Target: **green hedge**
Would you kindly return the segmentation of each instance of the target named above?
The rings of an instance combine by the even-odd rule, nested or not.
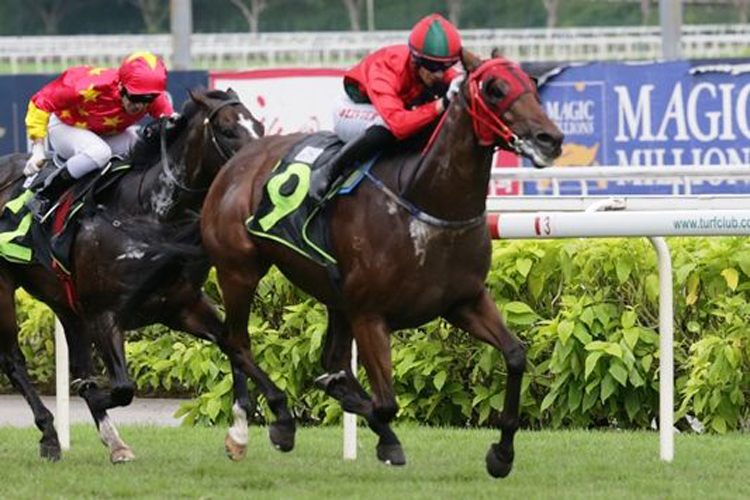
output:
[[[509,326],[528,346],[528,369],[522,388],[522,414],[525,427],[647,427],[658,415],[658,279],[654,251],[644,239],[614,239],[496,242],[492,268],[487,282]],[[675,297],[675,349],[677,417],[683,427],[685,415],[695,416],[711,431],[721,433],[746,427],[750,421],[750,329],[750,250],[741,238],[670,239],[673,258]],[[493,425],[498,421],[505,389],[505,365],[499,353],[439,320],[417,329],[393,334],[394,376],[400,409],[399,419],[436,425],[469,426]],[[326,322],[324,308],[292,287],[274,270],[260,285],[250,323],[250,333],[257,360],[289,397],[297,416],[305,423],[334,423],[342,417],[338,404],[311,386],[311,380],[321,373],[319,359]],[[180,409],[189,422],[227,424],[231,414],[231,381],[228,363],[213,345],[158,327],[149,327],[132,335],[127,345],[128,365],[141,393],[198,394]],[[35,379],[45,385],[53,375],[50,316],[20,293],[23,347]],[[260,396],[256,420],[270,419],[268,407]],[[207,284],[208,292],[218,298],[214,277]]]

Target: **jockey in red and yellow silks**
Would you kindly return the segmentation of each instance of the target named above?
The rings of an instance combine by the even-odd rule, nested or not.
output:
[[[164,115],[170,116],[174,111],[165,94],[161,93],[148,108],[139,109],[137,114],[130,114],[123,108],[118,70],[114,68],[92,68],[84,66],[71,68],[32,96],[26,118],[27,132],[31,139],[44,138],[47,134],[47,126],[51,114],[55,113],[62,122],[75,127],[87,129],[99,135],[112,135],[120,133],[130,126],[136,123],[148,113],[155,118]]]
[[[406,139],[416,134],[435,121],[445,110],[451,98],[457,94],[463,75],[452,67],[461,60],[463,49],[460,35],[453,25],[438,14],[433,14],[420,20],[413,28],[407,45],[388,46],[370,54],[344,75],[344,96],[334,112],[334,131],[346,144],[333,161],[327,178],[318,177],[319,182],[311,186],[310,194],[313,199],[322,200],[331,182],[350,166],[383,150],[395,141]]]
[[[147,114],[155,118],[174,115],[174,110],[165,93],[167,73],[162,61],[150,52],[136,52],[125,59],[120,68],[93,68],[86,66],[70,68],[31,97],[26,118],[27,133],[32,142],[32,154],[23,173],[33,176],[44,162],[44,138],[49,135],[50,144],[58,154],[67,159],[66,167],[49,177],[39,195],[49,200],[54,198],[75,179],[107,164],[113,155],[125,156],[138,138],[132,126]]]

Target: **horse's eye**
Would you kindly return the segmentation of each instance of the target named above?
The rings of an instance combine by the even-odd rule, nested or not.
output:
[[[229,139],[235,139],[239,138],[239,135],[235,129],[221,129],[220,134]]]
[[[498,100],[499,101],[505,98],[507,94],[505,90],[499,81],[495,81],[488,85],[487,92],[488,96],[494,100]]]

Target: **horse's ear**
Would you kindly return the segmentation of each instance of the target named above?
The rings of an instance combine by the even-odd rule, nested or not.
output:
[[[228,95],[234,99],[238,99],[239,101],[239,97],[235,90],[230,87],[226,91]]]
[[[482,59],[468,50],[462,47],[461,52],[461,61],[467,73],[470,73],[478,68],[482,63]]]
[[[192,90],[188,90],[188,93],[191,100],[197,104],[201,105],[207,108],[211,107],[209,102],[206,99],[203,89],[198,89],[194,91]]]

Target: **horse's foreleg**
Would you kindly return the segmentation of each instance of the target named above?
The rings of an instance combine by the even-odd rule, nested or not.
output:
[[[85,399],[96,422],[100,438],[105,446],[109,448],[111,462],[116,464],[131,461],[136,457],[127,444],[123,441],[111,419],[106,412],[109,408],[129,405],[134,397],[135,387],[128,377],[124,351],[124,340],[122,331],[115,324],[111,315],[107,314],[93,322],[92,330],[95,343],[109,373],[111,387],[108,391],[100,389],[95,383],[84,382],[78,393]]]
[[[42,433],[39,452],[42,457],[53,461],[61,459],[61,449],[52,414],[44,405],[32,384],[27,371],[23,355],[18,345],[18,331],[13,290],[4,279],[0,281],[0,367],[7,375],[13,387],[21,393],[28,403],[33,413],[35,424]]]
[[[519,425],[519,409],[521,384],[526,362],[525,349],[521,343],[505,326],[494,302],[486,290],[474,302],[458,307],[445,317],[454,325],[463,329],[475,337],[490,344],[502,352],[507,368],[508,374],[504,405],[500,420],[501,440],[497,443],[492,445],[486,456],[487,470],[494,477],[505,477],[511,472],[514,456],[513,438]]]
[[[403,465],[407,462],[401,444],[389,424],[396,416],[398,408],[393,389],[390,338],[390,332],[382,318],[375,316],[367,316],[354,319],[352,323],[353,335],[357,342],[359,355],[367,373],[373,392],[373,406],[372,411],[364,415],[371,429],[379,435],[379,441],[377,447],[377,455],[378,459],[390,465]]]
[[[273,446],[282,451],[292,451],[294,444],[296,425],[288,405],[286,395],[272,382],[270,378],[257,364],[253,357],[247,328],[250,311],[250,304],[258,282],[268,268],[258,269],[239,268],[231,267],[229,271],[224,272],[217,265],[217,273],[225,303],[227,336],[223,339],[219,339],[219,345],[228,356],[232,365],[249,376],[264,395],[271,409],[278,419],[269,426],[269,436]],[[244,456],[246,447],[246,433],[240,429],[247,426],[248,410],[238,400],[233,407],[235,423],[230,430],[225,441],[230,458],[239,459]],[[239,389],[235,383],[235,390]]]

